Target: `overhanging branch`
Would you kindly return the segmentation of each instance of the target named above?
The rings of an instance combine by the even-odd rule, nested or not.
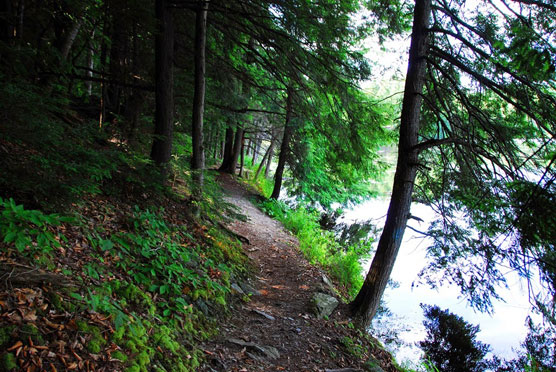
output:
[[[268,110],[261,109],[245,108],[236,108],[229,106],[217,104],[213,102],[207,102],[207,105],[209,105],[220,109],[237,113],[258,112],[263,113],[274,114],[283,116],[286,114],[285,113]]]

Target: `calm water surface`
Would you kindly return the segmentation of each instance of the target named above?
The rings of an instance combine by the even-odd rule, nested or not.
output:
[[[525,321],[530,309],[526,284],[514,274],[509,273],[507,278],[510,289],[500,289],[500,293],[506,302],[494,301],[494,313],[490,315],[477,312],[468,306],[466,300],[459,297],[459,289],[454,286],[446,286],[433,290],[426,285],[412,286],[418,279],[418,273],[427,265],[426,248],[431,241],[410,229],[406,229],[403,242],[391,278],[399,283],[399,288],[387,288],[385,295],[387,306],[395,316],[389,325],[402,329],[399,337],[409,345],[400,347],[395,353],[398,361],[417,361],[421,351],[413,344],[425,338],[426,333],[422,322],[424,318],[419,303],[437,305],[443,309],[448,309],[473,324],[479,324],[481,330],[478,334],[478,339],[492,346],[492,351],[501,358],[512,359],[515,355],[513,349],[518,350],[527,333]],[[373,199],[357,206],[345,214],[345,222],[354,221],[365,221],[373,218],[379,228],[383,226],[389,201],[384,199]],[[414,204],[410,213],[424,220],[420,223],[412,219],[408,225],[424,232],[434,217],[433,211],[425,205]]]

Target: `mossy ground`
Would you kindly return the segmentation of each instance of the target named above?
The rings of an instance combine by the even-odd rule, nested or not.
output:
[[[203,360],[203,354],[195,344],[215,334],[217,325],[216,316],[226,312],[231,293],[230,287],[231,279],[247,275],[246,258],[239,243],[218,228],[218,224],[191,220],[182,202],[172,197],[165,199],[165,208],[133,205],[109,198],[96,196],[93,200],[86,200],[75,206],[75,217],[46,227],[57,243],[53,244],[48,263],[41,267],[54,271],[60,280],[75,283],[69,288],[62,288],[56,283],[30,283],[13,291],[0,290],[0,305],[4,313],[13,315],[0,318],[0,346],[3,370],[26,367],[38,362],[51,364],[60,371],[74,364],[79,368],[98,368],[103,365],[111,365],[110,369],[128,371],[195,371]],[[13,246],[4,243],[0,264],[9,265],[16,261],[31,265],[40,247],[20,252]],[[21,231],[34,228],[32,221],[22,221]]]

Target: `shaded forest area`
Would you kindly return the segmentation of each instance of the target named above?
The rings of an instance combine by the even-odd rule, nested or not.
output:
[[[0,338],[4,368],[30,367],[48,336],[60,347],[49,362],[53,368],[90,368],[86,361],[110,370],[113,362],[132,371],[197,369],[203,354],[194,345],[215,330],[208,315],[226,304],[230,284],[247,278],[246,258],[235,236],[222,227],[226,218],[240,218],[224,200],[214,179],[216,170],[256,182],[265,196],[277,200],[284,190],[306,209],[333,214],[332,206],[356,203],[373,195],[372,182],[387,168],[378,155],[381,146],[397,143],[398,155],[389,213],[365,281],[348,280],[344,283],[353,323],[365,328],[375,316],[409,220],[412,200],[432,206],[438,216],[427,233],[435,242],[428,250],[431,265],[422,272],[422,280],[431,284],[455,283],[472,306],[488,312],[509,269],[527,281],[532,305],[544,324],[531,324],[523,355],[502,368],[550,370],[556,365],[554,343],[556,319],[556,185],[555,48],[556,8],[551,0],[483,0],[471,5],[462,0],[370,1],[262,1],[114,0],[56,1],[4,0],[0,2],[0,237],[2,326]],[[411,38],[408,72],[401,102],[374,96],[360,89],[360,82],[373,79],[373,66],[364,58],[369,37],[381,42],[399,36]],[[90,355],[108,355],[108,359],[84,359],[77,351],[87,349]],[[349,247],[339,246],[339,255],[353,255]],[[18,357],[24,345],[29,359]]]

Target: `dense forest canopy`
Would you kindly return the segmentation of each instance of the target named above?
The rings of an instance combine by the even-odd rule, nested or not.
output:
[[[150,182],[126,183],[128,188],[163,187],[178,169],[185,169],[197,191],[190,197],[192,207],[203,194],[203,173],[209,168],[250,177],[244,170],[246,156],[259,165],[256,176],[269,178],[274,169],[273,198],[278,199],[284,183],[288,193],[310,207],[328,209],[335,203],[347,205],[371,196],[371,181],[385,169],[378,148],[398,140],[398,158],[390,211],[371,269],[361,292],[352,305],[353,313],[367,324],[374,315],[397,254],[414,199],[434,207],[438,217],[426,233],[435,239],[428,251],[433,263],[423,271],[423,278],[438,286],[443,281],[456,283],[475,308],[488,312],[500,286],[505,284],[504,269],[514,270],[529,281],[532,302],[549,323],[556,324],[556,185],[556,84],[556,7],[551,0],[283,1],[104,0],[62,1],[2,0],[0,4],[0,114],[0,197],[13,198],[29,207],[55,211],[88,193],[100,193],[105,179],[123,177],[121,169],[148,174]],[[364,57],[366,39],[377,36],[382,41],[400,35],[412,38],[408,71],[402,107],[360,89],[363,80],[374,81],[373,68]]]

